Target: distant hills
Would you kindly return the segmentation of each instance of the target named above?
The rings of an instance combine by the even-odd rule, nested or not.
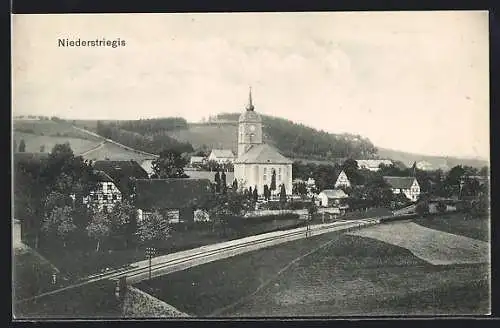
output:
[[[76,148],[74,153],[84,153],[96,148],[91,153],[112,159],[114,155],[124,158],[140,156],[135,150],[156,154],[165,146],[176,148],[183,152],[192,152],[200,150],[209,151],[214,148],[221,148],[237,150],[237,121],[240,113],[222,113],[211,118],[209,122],[201,123],[189,123],[178,117],[129,121],[63,120],[56,118],[39,120],[35,119],[14,119],[14,138],[18,144],[20,140],[25,138],[28,152],[49,152],[54,144],[62,142],[66,139]],[[424,161],[432,169],[448,169],[457,165],[466,165],[476,167],[488,165],[486,160],[423,155],[375,147],[369,139],[353,134],[337,134],[329,133],[276,117],[262,115],[264,141],[275,146],[286,156],[295,160],[320,163],[330,163],[341,162],[347,158],[364,159],[381,158],[400,162],[406,166],[410,166],[415,162]],[[134,149],[121,148],[115,151],[116,145],[100,145],[106,138]],[[85,130],[96,133],[103,137],[100,141],[96,136],[85,132]],[[113,152],[105,153],[108,147],[113,147]]]

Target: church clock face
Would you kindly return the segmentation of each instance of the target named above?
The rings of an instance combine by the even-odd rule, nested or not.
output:
[[[255,125],[250,125],[250,130],[251,132],[255,132],[255,128],[256,130]]]

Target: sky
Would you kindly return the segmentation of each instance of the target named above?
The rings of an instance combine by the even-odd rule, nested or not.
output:
[[[13,82],[13,115],[42,115],[76,119],[131,119],[178,116],[194,122],[218,113],[244,111],[250,85],[256,112],[284,118],[332,133],[353,133],[369,138],[376,146],[424,154],[489,158],[489,74],[488,13],[484,11],[433,11],[427,12],[277,13],[141,14],[14,15],[12,44]],[[74,40],[125,40],[126,45],[118,47],[58,47],[58,38]]]

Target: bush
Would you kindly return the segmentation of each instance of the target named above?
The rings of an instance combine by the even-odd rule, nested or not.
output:
[[[438,202],[436,206],[436,211],[437,209],[438,213],[445,213],[447,208],[446,204],[442,202]]]
[[[421,216],[425,216],[429,214],[429,203],[427,202],[421,202],[416,205],[416,213]]]

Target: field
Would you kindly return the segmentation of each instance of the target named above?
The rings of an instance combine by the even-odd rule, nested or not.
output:
[[[43,297],[37,300],[14,305],[13,313],[15,318],[30,319],[58,319],[77,318],[81,319],[90,318],[121,318],[121,312],[120,306],[114,295],[115,282],[109,281],[103,281],[88,285],[67,290],[56,294]]]
[[[147,159],[151,159],[151,156],[144,155],[144,154],[127,149],[111,143],[106,143],[92,151],[82,155],[85,159],[94,160],[104,160],[106,159],[118,161],[119,160],[136,160],[139,164]]]
[[[42,260],[27,248],[23,248],[21,249],[16,249],[13,259],[13,273],[14,277],[13,282],[13,297],[18,300],[33,296],[51,288],[51,278],[54,271],[50,264]]]
[[[169,136],[183,142],[189,142],[196,148],[205,145],[210,149],[217,148],[232,149],[233,151],[237,150],[237,125],[231,124],[223,124],[199,125],[195,124],[193,125],[189,125],[189,129],[183,129],[169,132]]]
[[[49,153],[56,144],[61,144],[69,142],[73,152],[77,155],[84,152],[89,150],[97,146],[100,142],[91,140],[71,137],[42,135],[37,135],[29,133],[19,132],[15,131],[13,137],[19,147],[19,145],[21,140],[25,140],[26,148],[25,152],[31,152],[36,153],[40,152],[40,147],[44,145],[44,152]]]
[[[488,217],[478,218],[471,218],[459,213],[457,214],[447,215],[445,218],[441,217],[433,217],[413,220],[413,222],[426,227],[452,233],[488,242],[490,241],[490,220]]]
[[[175,225],[170,237],[167,240],[156,246],[160,255],[191,249],[202,246],[249,236],[255,234],[259,234],[274,231],[278,229],[295,228],[300,224],[299,219],[286,217],[278,220],[262,220],[256,224],[255,222],[242,225],[232,224],[226,227],[223,234],[222,228],[218,228],[213,231],[211,223],[201,224],[196,224],[190,227],[182,225]],[[57,267],[66,275],[74,279],[95,273],[107,267],[112,268],[118,268],[127,264],[139,261],[144,260],[145,256],[143,247],[121,250],[105,251],[107,245],[103,244],[103,250],[98,253],[94,252],[92,244],[87,251],[67,249],[54,248],[48,248],[40,250]]]
[[[197,316],[238,317],[310,316],[385,315],[485,314],[489,312],[489,264],[477,264],[433,265],[415,256],[407,249],[374,239],[339,233],[334,233],[303,240],[296,241],[200,266],[141,283],[137,286],[181,310]],[[312,251],[310,255],[299,258],[303,255]],[[323,245],[319,250],[313,251]]]
[[[405,248],[417,257],[434,265],[471,264],[489,262],[489,247],[488,243],[483,241],[424,227],[413,222],[406,222],[402,221],[374,226],[351,233],[353,235],[379,240],[386,243]]]

